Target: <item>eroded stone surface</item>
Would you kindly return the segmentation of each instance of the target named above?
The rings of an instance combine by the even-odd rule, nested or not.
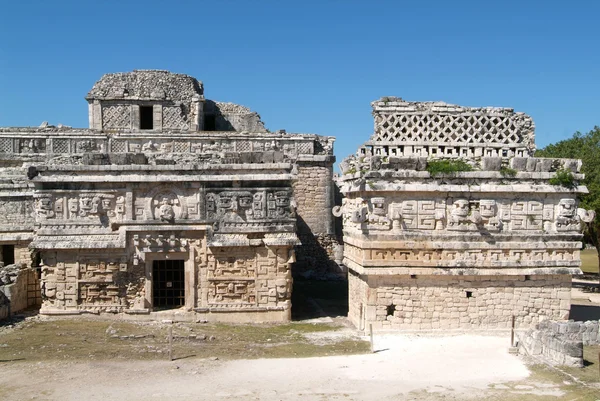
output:
[[[586,188],[576,184],[582,178],[579,160],[534,158],[534,124],[529,116],[504,108],[471,108],[440,103],[406,102],[398,98],[384,98],[372,103],[376,132],[356,153],[341,163],[342,176],[337,181],[344,198],[341,206],[334,208],[333,213],[343,219],[344,245],[344,262],[349,268],[350,318],[358,327],[427,329],[438,328],[508,327],[513,315],[518,325],[530,326],[544,319],[563,319],[568,316],[571,284],[570,275],[580,272],[581,227],[594,215],[578,207],[576,194],[588,192]],[[549,183],[559,169],[572,175],[576,186],[568,187]],[[442,160],[456,171],[434,170],[436,160]]]
[[[104,75],[88,93],[90,128],[81,129],[45,124],[37,128],[0,128],[0,154],[2,174],[0,190],[0,240],[19,248],[28,246],[41,255],[43,313],[52,314],[94,312],[148,313],[163,307],[180,306],[217,321],[269,321],[290,319],[292,278],[291,267],[303,250],[297,235],[316,238],[332,236],[332,188],[333,138],[307,134],[269,133],[257,114],[242,105],[205,100],[203,84],[190,76],[154,70],[142,70]],[[319,195],[307,197],[308,187]]]

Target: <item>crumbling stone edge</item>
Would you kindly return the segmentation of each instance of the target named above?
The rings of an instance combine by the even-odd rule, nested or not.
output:
[[[600,345],[600,321],[593,321],[577,322],[572,320],[568,321],[556,321],[546,320],[541,322],[535,328],[517,334],[518,342],[519,354],[527,355],[535,357],[547,363],[552,366],[562,366],[583,367],[583,345]]]

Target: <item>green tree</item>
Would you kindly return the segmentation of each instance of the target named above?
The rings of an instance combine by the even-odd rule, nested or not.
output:
[[[596,216],[593,222],[587,225],[584,232],[585,236],[585,240],[593,244],[600,255],[600,127],[597,126],[589,132],[584,134],[577,132],[571,138],[549,145],[544,148],[537,151],[535,156],[540,157],[552,157],[581,159],[583,163],[582,168],[582,172],[586,175],[583,183],[588,187],[589,194],[581,196],[581,207],[590,210],[595,210]]]

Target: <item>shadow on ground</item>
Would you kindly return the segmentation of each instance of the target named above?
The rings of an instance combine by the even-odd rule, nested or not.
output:
[[[292,320],[303,320],[326,317],[346,317],[348,313],[348,283],[346,280],[334,281],[322,281],[295,279],[292,295]]]
[[[12,315],[11,317],[0,320],[0,328],[5,327],[9,327],[18,323],[24,321],[27,316],[31,316],[35,313],[30,313],[26,315],[24,314],[20,314]]]

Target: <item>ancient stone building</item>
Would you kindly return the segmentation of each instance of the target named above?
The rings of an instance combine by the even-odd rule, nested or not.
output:
[[[3,258],[29,262],[29,250],[34,250],[41,257],[42,314],[118,312],[144,314],[166,308],[181,307],[215,321],[273,321],[290,319],[291,266],[304,251],[297,236],[306,237],[306,244],[319,248],[332,233],[332,137],[267,131],[258,115],[243,106],[206,100],[202,83],[189,76],[154,70],[140,70],[128,73],[106,74],[96,83],[86,97],[89,104],[89,130],[43,124],[38,128],[0,128],[0,237]]]
[[[375,124],[374,133],[358,152],[341,163],[342,175],[337,182],[345,198],[341,207],[335,207],[334,213],[343,218],[344,262],[349,267],[349,317],[360,329],[372,324],[375,329],[424,329],[490,327],[508,327],[514,314],[518,326],[528,326],[544,319],[564,319],[569,315],[571,274],[580,273],[581,225],[593,219],[593,214],[577,207],[577,194],[587,192],[586,188],[577,184],[581,178],[579,160],[534,158],[534,125],[530,116],[505,108],[472,108],[440,103],[408,102],[398,98],[383,98],[372,103]]]

